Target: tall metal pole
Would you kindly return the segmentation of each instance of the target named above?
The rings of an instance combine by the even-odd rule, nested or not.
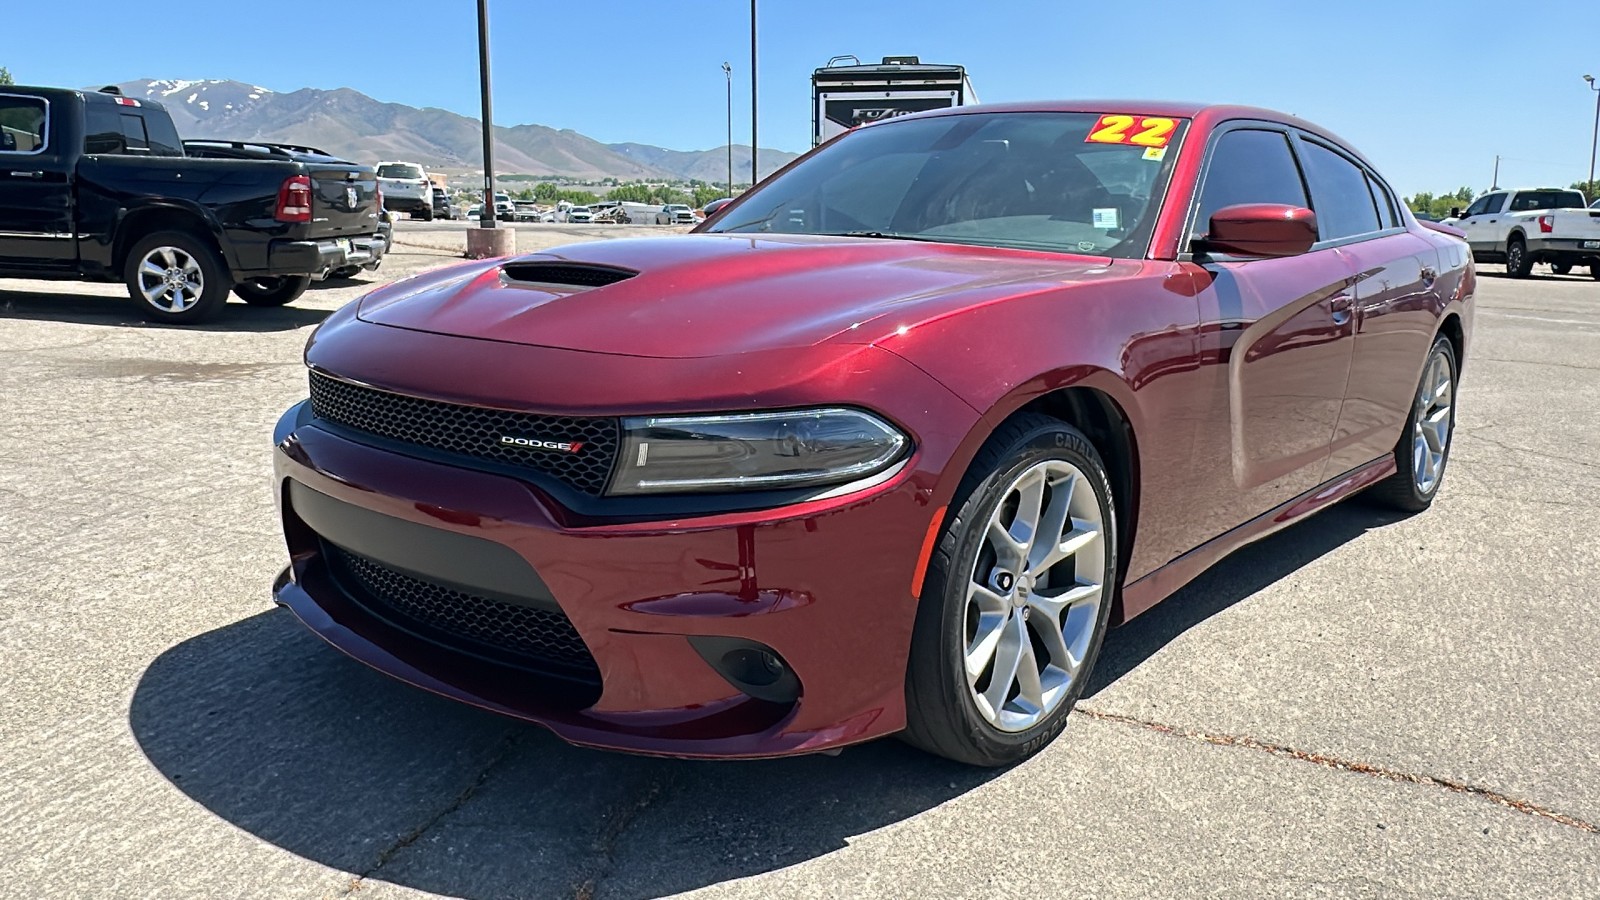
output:
[[[1491,190],[1498,189],[1498,170],[1501,157],[1496,154],[1494,164],[1494,173],[1492,179]]]
[[[494,176],[493,145],[494,139],[491,104],[490,69],[487,0],[477,0],[480,74],[482,133],[484,168],[484,201],[481,207],[479,227],[491,229],[496,227],[496,213],[494,201]]]
[[[757,97],[757,41],[756,12],[757,0],[751,0],[751,73],[752,95],[752,139],[751,182],[752,188],[759,180],[758,174],[757,157],[758,150],[757,123],[758,108]]]
[[[1595,192],[1596,147],[1600,145],[1600,86],[1597,86],[1595,76],[1585,74],[1584,78],[1591,90],[1596,92],[1596,106],[1595,121],[1591,144],[1591,160],[1588,181],[1586,186],[1591,194]]]
[[[731,65],[726,61],[721,65],[725,75],[727,89],[727,196],[733,196],[733,163],[732,140],[732,114],[731,91]]]

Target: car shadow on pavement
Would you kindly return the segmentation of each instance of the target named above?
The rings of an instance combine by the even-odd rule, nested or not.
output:
[[[570,747],[538,728],[440,699],[377,674],[325,646],[284,611],[274,609],[190,639],[161,654],[144,673],[131,701],[129,724],[146,757],[172,784],[219,818],[296,855],[351,874],[452,896],[660,896],[791,866],[842,848],[851,838],[907,819],[998,778],[1004,771],[973,769],[935,758],[891,739],[846,749],[840,756],[723,763],[642,758]],[[1114,682],[1182,632],[1362,533],[1399,517],[1346,503],[1225,559],[1173,598],[1109,635],[1089,695]]]
[[[914,816],[999,776],[1000,770],[971,769],[921,753],[893,739],[847,749],[839,755],[765,761],[715,762],[654,759],[570,747],[539,728],[434,697],[373,672],[323,644],[283,610],[273,610],[192,638],[163,653],[143,674],[130,704],[129,723],[140,746],[154,767],[195,802],[230,824],[306,859],[352,874],[452,896],[481,897],[613,896],[649,898],[790,866],[845,847],[847,839]]]
[[[118,327],[167,328],[201,331],[266,332],[288,331],[319,323],[331,314],[332,310],[288,306],[257,308],[231,299],[214,317],[196,325],[169,325],[152,322],[142,317],[132,301],[124,297],[0,290],[0,318],[51,320],[81,324]]]
[[[1407,514],[1354,501],[1338,504],[1269,537],[1234,552],[1161,603],[1126,624],[1109,632],[1083,697],[1091,697],[1112,684],[1189,629],[1370,530],[1403,520]]]

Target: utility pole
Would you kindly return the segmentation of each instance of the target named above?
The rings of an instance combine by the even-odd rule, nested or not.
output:
[[[758,110],[757,95],[757,29],[756,24],[757,0],[751,0],[751,73],[752,95],[752,141],[751,182],[752,188],[759,181],[757,160],[758,148],[757,123]]]
[[[727,90],[727,196],[733,196],[733,164],[732,141],[732,113],[731,90],[731,65],[725,61],[721,67],[725,74]]]

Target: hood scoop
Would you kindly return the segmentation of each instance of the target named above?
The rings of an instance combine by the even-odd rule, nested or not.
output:
[[[638,275],[637,271],[618,267],[590,264],[555,262],[528,261],[507,263],[501,269],[503,277],[509,282],[534,285],[579,288],[598,288],[626,280]]]

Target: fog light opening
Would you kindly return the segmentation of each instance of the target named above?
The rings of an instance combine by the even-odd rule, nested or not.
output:
[[[692,636],[688,639],[705,661],[733,686],[751,697],[778,703],[792,703],[798,698],[800,686],[797,676],[780,655],[770,648],[757,642],[734,638],[707,636]]]

